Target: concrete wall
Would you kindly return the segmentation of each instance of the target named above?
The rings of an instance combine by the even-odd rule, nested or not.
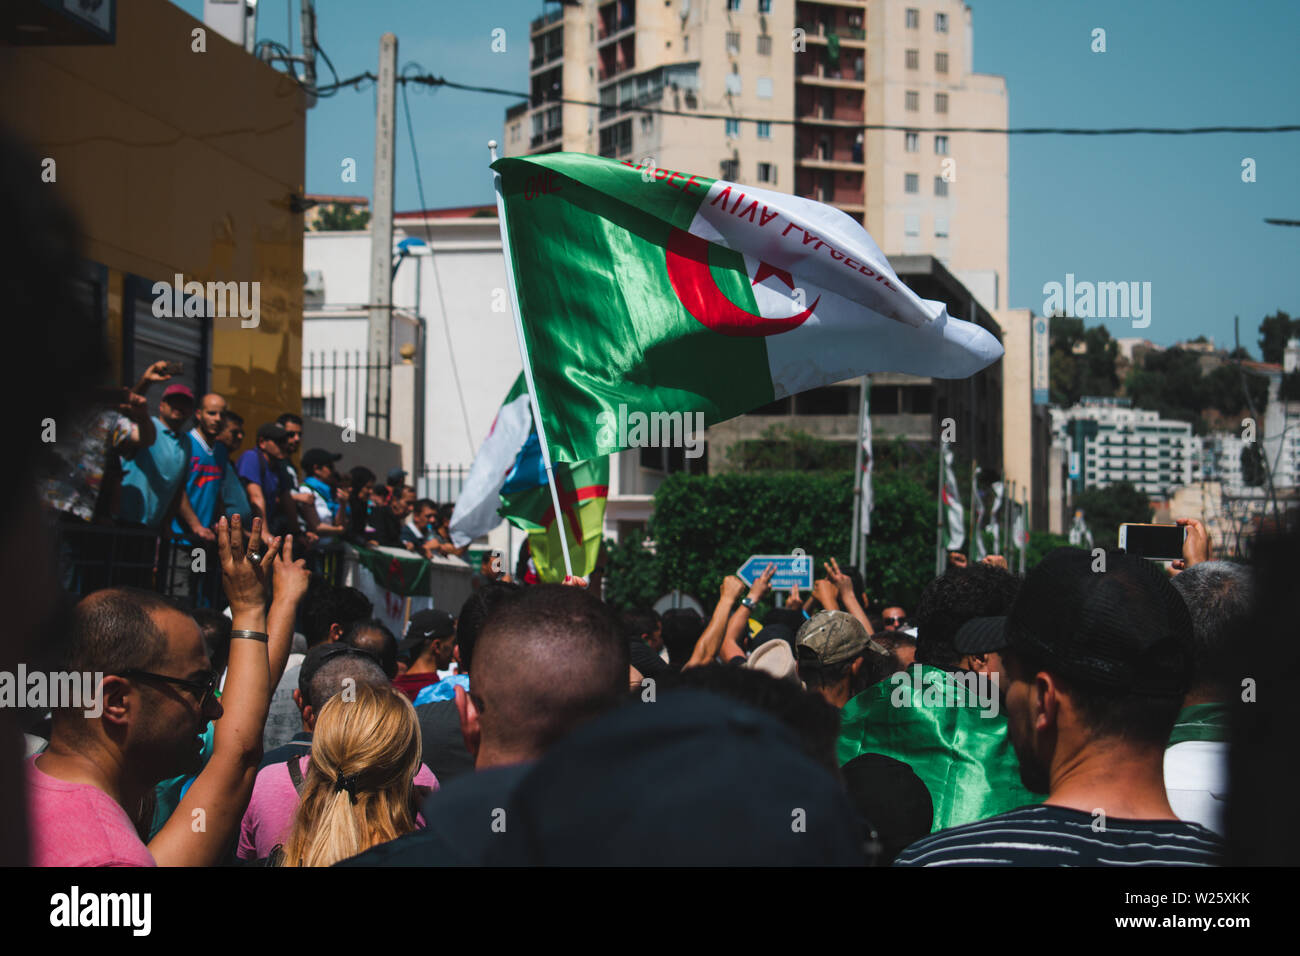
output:
[[[80,220],[85,257],[108,269],[108,331],[115,361],[122,359],[123,281],[127,274],[169,283],[178,272],[187,280],[260,282],[260,325],[243,329],[238,317],[212,319],[211,386],[245,417],[250,435],[259,424],[300,406],[303,215],[290,211],[290,195],[304,191],[305,103],[298,85],[209,29],[204,53],[192,52],[191,30],[202,25],[167,0],[132,0],[117,3],[116,44],[101,46],[6,47],[3,83],[17,94],[0,100],[0,119],[41,156],[57,162],[57,183],[32,187],[55,190]]]

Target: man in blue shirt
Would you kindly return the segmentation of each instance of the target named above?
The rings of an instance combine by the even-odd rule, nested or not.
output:
[[[182,428],[194,412],[194,396],[190,387],[174,383],[166,389],[159,404],[159,414],[153,418],[156,434],[153,444],[138,451],[123,467],[119,508],[116,516],[120,521],[158,531],[167,527],[167,522],[174,513],[182,496],[190,457],[189,440]]]
[[[230,464],[226,470],[222,485],[222,507],[226,514],[231,516],[238,514],[244,527],[251,527],[252,512],[249,500],[234,466]],[[237,413],[227,409],[223,416],[223,427],[218,440],[226,446],[228,463],[233,463],[244,439],[244,419]]]
[[[226,403],[223,397],[213,392],[202,397],[196,417],[196,426],[189,432],[190,452],[188,475],[178,514],[171,524],[172,533],[180,546],[173,554],[173,586],[188,581],[191,589],[200,591],[198,606],[209,606],[211,598],[216,596],[198,587],[205,583],[215,586],[217,570],[214,527],[216,520],[223,514],[222,489],[228,465],[228,447],[217,439],[223,430]],[[196,545],[207,548],[213,576],[207,579],[206,572],[193,571],[193,550]]]
[[[267,423],[259,427],[257,434],[257,447],[241,454],[237,464],[237,473],[246,491],[255,517],[263,518],[263,539],[268,542],[275,535],[284,533],[284,519],[285,509],[282,497],[288,490],[284,484],[281,463],[288,453],[289,436],[284,428],[274,423]]]

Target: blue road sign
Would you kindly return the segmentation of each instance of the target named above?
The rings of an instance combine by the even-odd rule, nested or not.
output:
[[[813,586],[813,556],[802,554],[781,554],[779,555],[751,555],[737,571],[738,576],[748,585],[752,586],[769,564],[776,565],[776,570],[770,583],[773,590],[785,591],[797,587],[809,591]]]

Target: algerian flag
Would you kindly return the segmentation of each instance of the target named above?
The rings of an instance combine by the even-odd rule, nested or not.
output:
[[[945,471],[945,477],[942,493],[942,498],[946,513],[946,542],[943,549],[946,552],[961,550],[965,542],[964,510],[961,504],[953,462],[953,454],[949,443],[943,443],[943,463]]]
[[[1089,549],[1093,549],[1093,536],[1084,519],[1084,514],[1082,510],[1075,510],[1072,523],[1068,533],[1069,544],[1076,547],[1085,545]]]
[[[974,500],[972,505],[975,511],[973,524],[974,532],[972,545],[973,549],[972,558],[976,561],[982,561],[987,555],[983,524],[984,512],[984,504],[983,495],[978,486],[979,466],[975,467],[975,478],[973,490]]]
[[[727,420],[782,397],[877,371],[895,371],[941,378],[968,378],[1004,354],[995,336],[977,325],[950,317],[943,302],[923,300],[902,284],[870,236],[848,214],[811,200],[694,175],[580,154],[556,153],[498,159],[503,219],[526,353],[532,366],[541,419],[554,461],[581,461],[625,448],[608,423],[632,416],[702,414],[705,426]]]
[[[1003,499],[1004,486],[1003,482],[999,481],[992,484],[994,499],[992,507],[989,513],[989,520],[984,530],[992,535],[993,547],[993,553],[1001,553],[1001,525],[1000,516]]]

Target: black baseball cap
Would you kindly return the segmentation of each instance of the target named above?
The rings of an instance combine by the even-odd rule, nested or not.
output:
[[[288,431],[279,425],[272,422],[259,426],[257,433],[257,441],[270,440],[279,443],[288,439]]]
[[[972,618],[960,626],[953,639],[953,646],[959,652],[965,654],[981,654],[1001,651],[1007,646],[1006,625],[1007,618],[1002,616]]]
[[[696,689],[662,692],[656,703],[630,702],[582,725],[547,751],[504,804],[511,825],[491,843],[487,865],[634,866],[743,866],[862,865],[865,859],[858,817],[836,777],[805,754],[794,734],[772,716],[725,697]],[[723,806],[726,813],[701,813],[699,808]],[[664,786],[646,786],[646,780],[662,781]]]
[[[1161,568],[1149,561],[1117,550],[1104,551],[1104,564],[1092,552],[1074,548],[1058,548],[1049,553],[1028,573],[1006,622],[1008,646],[1066,679],[1105,693],[1157,697],[1183,697],[1192,677],[1192,622],[1186,605]]]
[[[455,619],[448,611],[435,609],[425,609],[417,612],[411,616],[405,638],[398,645],[399,657],[408,658],[424,644],[432,639],[450,636],[455,633]]]
[[[342,458],[342,454],[330,452],[320,448],[312,448],[303,453],[301,460],[302,467],[309,475],[311,469],[325,465],[330,465]]]

